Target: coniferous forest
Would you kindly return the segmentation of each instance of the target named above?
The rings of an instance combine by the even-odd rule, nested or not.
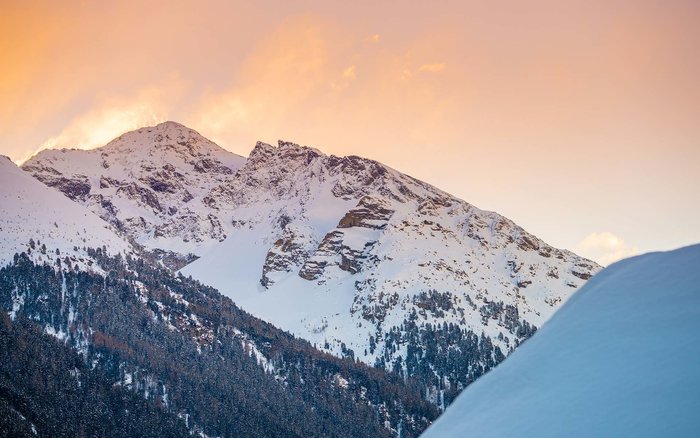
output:
[[[146,254],[140,258],[107,257],[105,248],[86,249],[94,269],[88,273],[57,253],[53,264],[36,264],[24,253],[15,255],[13,264],[0,270],[0,304],[8,316],[3,319],[3,349],[2,402],[8,431],[50,431],[50,436],[130,435],[143,433],[138,421],[149,421],[147,429],[156,435],[195,432],[211,436],[393,436],[418,436],[464,388],[506,357],[490,338],[450,324],[423,325],[415,314],[387,334],[385,354],[371,367],[356,360],[351,349],[341,358],[320,351],[312,345],[246,313],[214,289],[162,267]],[[524,340],[537,330],[518,318],[517,309],[495,303],[481,310],[485,318],[498,318]],[[424,298],[429,310],[440,311],[441,300]],[[406,357],[391,360],[391,355],[401,344],[406,346]],[[22,363],[27,364],[20,374],[14,374]],[[90,409],[79,408],[89,402]]]
[[[171,436],[191,432],[214,436],[389,436],[417,436],[438,415],[437,407],[424,399],[421,383],[394,373],[363,365],[350,358],[341,359],[318,351],[312,345],[247,314],[216,291],[140,259],[109,258],[101,249],[89,251],[104,275],[77,270],[58,256],[53,266],[34,264],[24,253],[16,256],[13,264],[0,270],[0,304],[11,318],[2,318],[3,370],[0,380],[4,429],[21,434],[36,430],[40,436],[101,436],[151,433]]]

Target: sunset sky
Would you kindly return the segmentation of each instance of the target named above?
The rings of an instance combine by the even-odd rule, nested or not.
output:
[[[449,192],[481,208],[498,211],[554,246],[569,248],[604,263],[639,252],[673,248],[700,240],[700,1],[537,1],[313,2],[307,1],[247,2],[184,1],[0,2],[0,152],[19,163],[43,147],[98,147],[127,130],[167,120],[182,122],[229,150],[247,156],[257,139],[274,144],[278,138],[312,146],[332,155],[358,155],[377,160]]]

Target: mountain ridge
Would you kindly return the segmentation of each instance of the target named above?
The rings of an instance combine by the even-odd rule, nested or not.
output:
[[[571,252],[552,247],[499,214],[482,210],[445,192],[373,160],[353,156],[338,157],[287,141],[279,141],[276,147],[259,141],[246,159],[217,150],[191,154],[187,144],[209,144],[180,125],[167,124],[179,134],[172,147],[188,150],[186,154],[168,153],[166,161],[139,163],[127,172],[116,163],[129,157],[106,153],[106,167],[95,160],[78,171],[68,163],[67,154],[76,162],[89,155],[102,157],[102,150],[38,154],[22,166],[37,178],[71,195],[70,186],[90,182],[81,196],[71,196],[147,248],[180,257],[172,267],[220,290],[248,311],[333,353],[412,375],[420,374],[437,392],[448,391],[451,397],[529,337],[573,292],[601,267]],[[153,127],[127,133],[110,143],[158,146]],[[454,355],[462,349],[475,349],[468,365]],[[439,350],[431,351],[425,343],[434,338]],[[196,166],[208,159],[209,166]],[[236,166],[223,165],[231,160]]]

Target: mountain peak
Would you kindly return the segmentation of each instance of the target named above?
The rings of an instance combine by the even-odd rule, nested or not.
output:
[[[260,141],[258,141],[249,156],[247,165],[257,168],[262,164],[267,163],[283,163],[296,162],[300,161],[308,165],[314,159],[318,157],[323,157],[327,156],[317,149],[307,146],[303,146],[296,143],[283,140],[278,140],[278,144],[276,147],[270,144]]]
[[[278,149],[282,151],[286,150],[303,151],[308,151],[315,154],[319,156],[325,155],[319,150],[315,148],[298,144],[293,142],[283,140],[279,139],[278,142]]]
[[[179,123],[172,121],[167,121],[157,125],[139,128],[125,133],[111,141],[106,145],[98,149],[110,150],[111,149],[121,149],[127,146],[137,145],[139,148],[150,147],[171,146],[176,148],[179,146],[190,146],[198,144],[203,144],[210,145],[216,148],[221,148],[207,139],[198,132]]]
[[[94,212],[136,240],[144,240],[149,233],[155,238],[177,238],[182,244],[201,245],[222,240],[225,236],[220,220],[211,215],[211,211],[219,208],[228,192],[223,188],[211,193],[217,187],[225,187],[238,169],[244,164],[245,159],[218,146],[195,131],[175,122],[166,122],[155,126],[141,128],[124,134],[102,147],[91,150],[44,150],[29,160],[22,166],[39,180],[61,191],[70,198],[92,208]]]
[[[180,123],[173,121],[168,120],[160,123],[155,126],[154,127],[154,128],[162,130],[175,129],[185,129],[192,130],[192,129]]]

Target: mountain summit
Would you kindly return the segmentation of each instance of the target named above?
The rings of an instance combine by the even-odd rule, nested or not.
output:
[[[24,164],[23,169],[86,206],[146,248],[162,252],[173,267],[220,290],[249,311],[332,352],[422,378],[434,388],[436,401],[446,392],[449,398],[498,362],[538,328],[570,295],[600,268],[594,262],[549,245],[497,213],[488,212],[375,161],[354,156],[339,157],[283,140],[276,146],[258,142],[247,160],[224,150],[188,128],[171,122],[127,133],[98,150],[43,151]]]
[[[28,160],[22,167],[44,183],[60,190],[71,199],[84,205],[140,244],[148,248],[185,255],[202,250],[213,243],[224,241],[227,232],[212,208],[212,192],[215,188],[230,184],[234,173],[245,162],[244,158],[228,152],[191,129],[174,122],[165,122],[153,127],[147,127],[123,134],[103,147],[89,151],[75,149],[45,150]]]

